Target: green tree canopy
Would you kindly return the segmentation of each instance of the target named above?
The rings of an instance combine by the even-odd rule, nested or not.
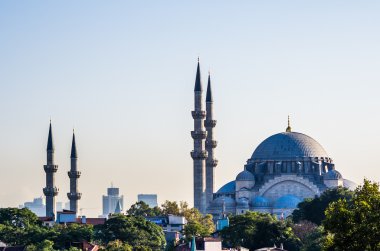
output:
[[[93,239],[94,235],[93,226],[91,225],[73,224],[69,224],[67,225],[55,225],[51,230],[56,232],[57,233],[58,233],[55,238],[51,238],[53,239],[55,244],[54,246],[57,248],[61,249],[70,247],[72,243],[79,243],[84,241],[91,242]]]
[[[287,250],[299,250],[301,243],[299,239],[294,234],[288,221],[280,221],[273,215],[256,212],[249,211],[244,214],[230,217],[230,226],[225,228],[221,232],[221,236],[226,244],[232,247],[242,246],[253,250],[264,247],[272,247],[275,243],[278,247],[282,243]]]
[[[139,247],[150,248],[153,250],[160,250],[164,248],[166,243],[163,231],[159,226],[144,219],[143,217],[127,216],[119,214],[112,217],[106,221],[104,225],[98,226],[96,230],[96,237],[106,243],[117,240],[127,243],[135,248]]]
[[[144,217],[149,216],[147,217],[154,216],[158,216],[163,214],[161,209],[158,207],[150,208],[145,202],[141,201],[134,203],[127,211],[128,216],[129,215],[136,216],[140,216]]]
[[[294,222],[299,222],[305,220],[312,222],[320,226],[325,217],[325,211],[328,206],[331,202],[337,201],[340,199],[345,199],[350,200],[354,193],[346,188],[340,187],[336,187],[338,188],[329,189],[324,192],[320,196],[313,199],[307,199],[300,203],[298,205],[297,209],[293,211],[292,216]]]
[[[323,223],[325,229],[332,237],[330,248],[330,250],[350,250],[354,251],[358,250],[380,250],[380,197],[379,184],[364,179],[364,184],[356,189],[352,198],[351,201],[344,198],[330,204],[326,211],[326,218]]]
[[[185,225],[184,230],[184,235],[185,233],[187,239],[191,239],[194,236],[203,236],[201,237],[210,236],[212,232],[213,233],[215,229],[214,224],[212,219],[212,215],[208,214],[204,216],[195,208],[190,208],[192,209],[187,209],[183,211],[183,214],[187,221],[188,221],[187,225]]]

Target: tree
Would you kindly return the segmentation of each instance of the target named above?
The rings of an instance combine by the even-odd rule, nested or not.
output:
[[[184,234],[185,234],[187,239],[191,239],[194,236],[200,236],[204,237],[206,236],[210,236],[213,231],[215,230],[213,221],[212,220],[212,215],[208,214],[204,216],[195,208],[190,208],[192,209],[187,209],[183,211],[183,215],[186,219],[188,221],[187,225],[185,225],[184,230]]]
[[[55,239],[54,237],[55,247],[61,249],[70,247],[72,243],[79,243],[84,241],[91,242],[93,239],[94,235],[93,226],[91,225],[74,224],[76,223],[72,224],[64,225],[55,225],[53,229],[52,230],[56,231],[58,234]]]
[[[53,246],[54,242],[49,240],[45,240],[41,242],[42,243],[28,245],[26,249],[26,251],[54,251]]]
[[[320,226],[325,217],[325,211],[328,206],[331,202],[337,201],[340,199],[345,199],[350,200],[354,193],[346,188],[340,187],[336,187],[338,188],[329,189],[324,192],[320,196],[313,199],[307,199],[302,202],[298,204],[297,209],[293,211],[292,216],[294,222],[299,222],[305,220],[312,222]]]
[[[164,248],[166,243],[163,231],[159,226],[146,220],[142,217],[128,216],[123,215],[119,214],[121,215],[116,215],[106,221],[104,225],[97,226],[96,233],[96,237],[106,243],[117,240],[124,242],[132,246],[136,250],[138,249],[143,250],[143,248],[149,248],[153,250],[160,250]]]
[[[283,244],[285,249],[290,250],[299,250],[301,243],[299,239],[294,234],[288,221],[279,221],[276,217],[269,214],[249,211],[244,214],[230,217],[230,226],[223,229],[221,233],[222,238],[227,245],[233,247],[243,246],[252,250],[264,247],[269,247],[275,244],[278,246]]]
[[[380,250],[380,197],[379,184],[365,179],[363,185],[358,187],[355,191],[351,201],[344,198],[330,204],[326,211],[326,218],[323,223],[326,231],[331,235],[330,250],[350,250],[354,251],[359,250]]]
[[[46,239],[46,236],[49,236],[49,229],[42,227],[42,223],[35,214],[26,208],[21,209],[15,208],[2,208],[0,211],[0,239],[4,242],[10,245],[23,245],[36,244],[41,242]]]
[[[170,215],[168,214],[177,215],[181,215],[180,213],[180,209],[178,203],[175,201],[170,201],[166,200],[161,206],[162,207],[162,211],[163,215]]]
[[[128,211],[127,209],[127,214],[129,215],[136,216],[140,216],[144,217],[148,216],[157,216],[162,215],[162,212],[160,208],[158,207],[150,208],[145,202],[141,201],[139,201],[132,205]]]
[[[110,251],[131,251],[133,250],[131,246],[119,240],[115,240],[108,243],[105,250]]]

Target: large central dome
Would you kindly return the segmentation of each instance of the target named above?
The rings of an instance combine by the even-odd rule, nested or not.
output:
[[[327,153],[323,148],[317,141],[310,137],[304,134],[295,132],[283,132],[271,136],[264,140],[255,150],[252,155],[251,160],[282,160],[298,158],[307,157],[324,157],[324,158],[328,157]]]

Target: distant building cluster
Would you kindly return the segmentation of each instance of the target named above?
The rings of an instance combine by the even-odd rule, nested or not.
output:
[[[103,211],[103,217],[108,217],[109,214],[117,213],[121,213],[123,210],[124,200],[123,195],[119,195],[119,188],[113,187],[113,185],[109,188],[107,188],[107,195],[103,195],[102,199]]]

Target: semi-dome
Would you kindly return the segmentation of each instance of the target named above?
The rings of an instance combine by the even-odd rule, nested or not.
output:
[[[273,135],[264,140],[255,150],[252,155],[251,160],[285,160],[298,158],[303,157],[318,157],[329,158],[326,152],[323,148],[317,141],[310,137],[304,134],[296,132],[292,132],[284,132]]]
[[[219,194],[228,194],[235,193],[236,186],[235,185],[235,181],[231,181],[229,182],[220,188],[217,192]]]
[[[226,207],[230,207],[235,205],[235,203],[234,199],[231,198],[226,196],[221,196],[223,197],[219,197],[212,201],[212,205],[217,207],[222,207],[224,205]]]
[[[297,206],[302,200],[297,197],[293,195],[288,194],[288,195],[283,196],[277,199],[274,205],[274,208],[281,209],[279,208],[286,209],[293,209],[297,207]]]
[[[258,196],[254,198],[252,203],[254,207],[269,207],[270,205],[270,203],[268,199],[264,197],[260,196]]]
[[[348,189],[353,191],[358,187],[358,183],[357,185],[356,183],[352,181],[347,179],[343,179],[343,187],[348,188]]]
[[[245,170],[241,172],[236,176],[236,181],[254,181],[255,179],[254,175],[250,172]]]
[[[336,170],[332,170],[328,171],[329,172],[323,174],[323,179],[326,180],[338,180],[343,178],[343,177],[340,172],[339,172]]]

